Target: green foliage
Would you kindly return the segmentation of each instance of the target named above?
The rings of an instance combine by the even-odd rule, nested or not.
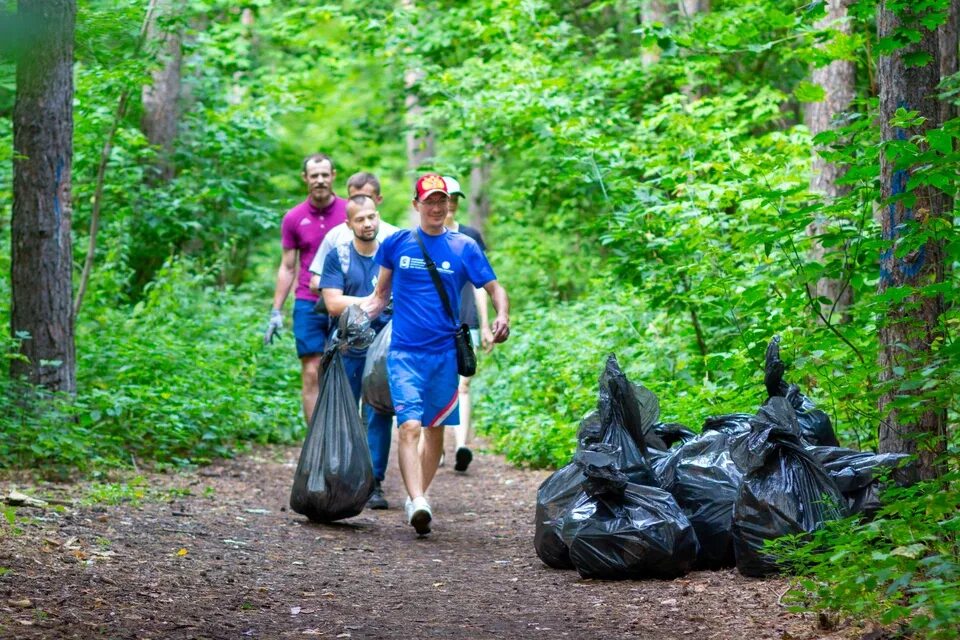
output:
[[[133,308],[100,306],[77,327],[79,392],[76,399],[50,397],[9,379],[0,377],[0,434],[0,465],[29,468],[38,467],[66,474],[72,469],[88,470],[97,465],[126,465],[135,460],[173,463],[202,462],[218,456],[228,456],[248,442],[295,442],[303,433],[298,397],[299,376],[288,360],[263,347],[260,332],[263,291],[210,286],[218,279],[187,260],[176,260],[164,267],[148,288],[145,298]],[[24,401],[24,393],[36,395],[31,401]]]
[[[786,599],[798,611],[827,609],[860,619],[875,619],[887,624],[903,622],[913,638],[956,638],[956,623],[960,616],[960,474],[954,471],[936,481],[922,483],[909,488],[891,488],[884,495],[885,505],[874,520],[862,524],[853,519],[828,523],[807,539],[790,538],[777,541],[772,548],[799,578]]]

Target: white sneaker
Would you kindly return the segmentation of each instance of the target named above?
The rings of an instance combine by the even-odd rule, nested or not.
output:
[[[407,507],[408,521],[414,528],[418,535],[422,536],[430,533],[430,523],[432,519],[432,511],[426,499],[421,496],[412,500]]]
[[[404,507],[405,513],[408,524],[409,524],[412,518],[413,512],[413,502],[409,496],[405,499]]]

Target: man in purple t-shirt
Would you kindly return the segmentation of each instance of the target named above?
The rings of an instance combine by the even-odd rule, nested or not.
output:
[[[265,344],[270,343],[282,327],[282,308],[291,289],[296,284],[293,314],[293,330],[302,367],[302,402],[305,419],[308,423],[312,416],[319,392],[320,363],[328,331],[329,318],[314,311],[318,296],[309,289],[310,277],[309,266],[328,231],[346,220],[346,201],[333,193],[333,184],[336,174],[332,159],[324,154],[313,154],[304,159],[302,177],[308,189],[308,199],[286,212],[281,225],[282,254],[269,322],[264,338]]]

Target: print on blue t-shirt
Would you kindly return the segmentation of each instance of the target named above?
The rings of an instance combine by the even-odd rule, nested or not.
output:
[[[377,263],[392,270],[392,289],[394,304],[392,349],[438,352],[454,349],[453,335],[459,325],[446,312],[423,258],[423,254],[413,233],[419,233],[430,256],[435,263],[455,316],[459,317],[461,289],[468,280],[476,287],[481,287],[497,278],[486,257],[475,241],[465,235],[448,230],[435,237],[418,230],[402,230],[384,240],[376,256]]]

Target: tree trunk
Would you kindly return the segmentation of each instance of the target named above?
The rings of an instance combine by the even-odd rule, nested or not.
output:
[[[657,23],[668,24],[670,12],[668,0],[646,0],[641,4],[640,13],[641,23],[645,26]],[[641,54],[642,65],[646,67],[653,65],[660,60],[660,49],[657,47],[644,48]]]
[[[691,17],[696,14],[710,11],[711,5],[710,0],[679,0],[679,9],[683,17]]]
[[[406,113],[406,145],[408,170],[412,178],[410,185],[410,190],[412,194],[418,175],[424,166],[429,164],[435,155],[435,144],[433,132],[429,130],[425,131],[418,129],[419,120],[423,110],[418,92],[417,85],[423,77],[423,71],[416,68],[410,68],[404,72],[404,81],[406,93],[405,103]],[[403,0],[402,7],[407,11],[412,11],[416,8],[414,0]],[[413,225],[420,224],[419,215],[411,207],[410,212],[410,219]]]
[[[412,179],[409,191],[412,193],[416,180],[424,165],[428,165],[435,155],[434,136],[432,130],[422,131],[417,128],[417,124],[423,109],[419,101],[416,86],[423,74],[418,70],[407,70],[405,74],[406,97],[405,101],[407,120],[406,143],[408,169]],[[415,210],[411,208],[410,212],[412,224],[419,224],[420,220]]]
[[[680,0],[678,8],[679,16],[679,21],[690,21],[698,13],[702,13],[710,11],[710,0]],[[694,78],[691,71],[686,70],[687,81],[681,88],[682,93],[691,101],[699,99],[702,95],[701,91],[694,85]]]
[[[960,31],[960,0],[951,0],[946,22],[938,28],[938,45],[940,54],[939,67],[941,80],[958,72],[958,47],[960,43],[957,38]],[[940,101],[941,115],[941,124],[957,115],[956,107],[949,101]]]
[[[167,25],[160,24],[164,18],[170,19],[176,9],[175,0],[159,0],[157,8],[148,28],[148,41],[152,43],[149,48],[154,51],[162,64],[152,72],[152,84],[143,87],[142,94],[143,112],[141,128],[148,141],[158,149],[158,158],[155,179],[160,182],[166,182],[174,178],[175,168],[172,159],[173,145],[176,135],[179,116],[178,103],[180,93],[182,52],[181,47],[181,34],[179,28],[172,29]]]
[[[812,82],[822,87],[826,93],[823,101],[806,105],[805,122],[813,136],[830,129],[834,118],[848,109],[855,96],[856,63],[852,61],[834,60],[828,65],[814,69],[812,73]],[[828,298],[831,303],[822,305],[822,315],[830,321],[833,311],[844,324],[850,320],[846,311],[852,301],[852,290],[842,278],[821,278],[816,285],[816,298]],[[811,191],[822,194],[825,200],[831,200],[846,194],[850,188],[837,184],[846,169],[826,161],[814,150],[812,166]],[[846,20],[848,0],[829,0],[827,6],[828,14],[817,24],[818,28],[831,28],[845,35],[851,34],[852,30],[850,22]],[[816,238],[823,234],[829,225],[827,220],[816,220],[807,228],[807,233],[814,238],[809,256],[812,262],[823,263],[828,252]],[[834,252],[842,249],[830,249]]]
[[[33,0],[17,3],[21,23],[33,27],[30,52],[19,57],[16,72],[16,97],[13,120],[14,142],[13,213],[11,227],[11,279],[12,293],[11,332],[14,337],[23,337],[21,352],[28,360],[11,359],[12,377],[25,376],[32,382],[54,390],[72,393],[76,391],[74,328],[72,308],[71,198],[73,69],[73,47],[76,0]]]
[[[920,390],[898,390],[900,380],[917,376],[921,367],[929,362],[932,344],[942,338],[941,318],[944,303],[942,294],[922,294],[919,288],[942,282],[944,275],[944,254],[942,242],[934,238],[906,254],[899,246],[916,233],[926,233],[931,221],[951,211],[951,201],[941,192],[924,184],[912,189],[913,202],[899,201],[885,205],[882,218],[882,231],[885,247],[881,257],[879,290],[881,294],[892,288],[910,288],[910,294],[902,301],[891,304],[880,326],[880,381],[885,387],[878,404],[882,419],[879,432],[880,452],[903,452],[918,455],[917,467],[909,473],[913,478],[930,479],[942,471],[936,462],[946,449],[946,407],[920,398]],[[940,54],[938,34],[917,25],[921,39],[878,59],[882,137],[883,141],[904,140],[939,126],[941,111],[936,88],[940,79]],[[883,200],[906,193],[912,167],[896,167],[885,152],[880,159]],[[897,15],[883,2],[878,13],[878,38],[888,37],[903,23],[916,24],[910,9],[901,9]],[[890,120],[898,108],[918,112],[927,120],[911,131],[892,127]],[[906,65],[904,59],[909,54],[926,54],[931,62],[921,66]]]
[[[470,186],[468,196],[468,217],[471,225],[482,232],[485,228],[486,222],[490,214],[490,202],[488,188],[490,177],[490,164],[479,156],[473,160],[470,176]]]

